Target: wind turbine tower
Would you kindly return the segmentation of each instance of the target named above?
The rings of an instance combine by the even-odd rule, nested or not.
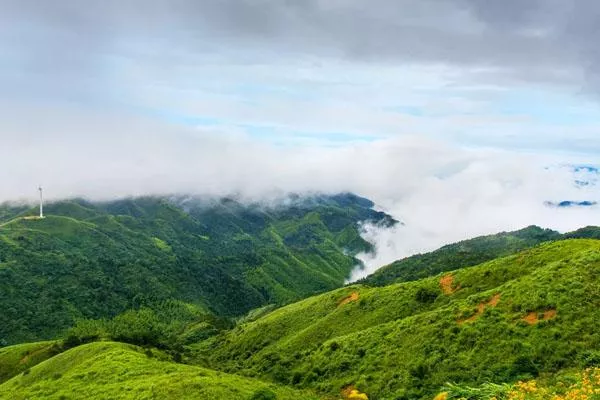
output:
[[[43,190],[41,186],[40,185],[38,189],[39,191],[39,197],[40,201],[39,208],[39,218],[42,219],[44,218],[43,211]]]

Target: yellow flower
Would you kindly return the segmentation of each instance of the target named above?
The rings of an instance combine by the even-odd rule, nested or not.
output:
[[[448,396],[448,392],[442,392],[435,396],[434,400],[447,400]]]

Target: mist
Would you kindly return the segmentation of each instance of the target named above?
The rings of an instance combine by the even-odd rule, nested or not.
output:
[[[452,143],[410,135],[382,140],[358,141],[332,146],[308,143],[285,146],[255,139],[240,131],[221,131],[209,128],[182,128],[139,119],[123,118],[117,121],[81,114],[68,117],[68,126],[55,110],[22,124],[13,124],[0,151],[0,180],[3,184],[0,201],[35,200],[37,184],[42,184],[48,200],[78,197],[99,200],[154,194],[188,194],[206,196],[236,195],[249,201],[272,201],[287,193],[327,193],[352,192],[373,200],[379,208],[403,223],[388,229],[365,225],[362,236],[375,245],[376,253],[359,255],[366,268],[354,271],[349,280],[356,280],[397,259],[437,248],[445,244],[479,235],[519,229],[533,224],[562,231],[572,230],[588,225],[600,224],[599,206],[572,208],[548,207],[545,202],[600,200],[597,172],[575,171],[574,165],[589,164],[592,160],[575,155],[555,154],[535,154],[486,148],[469,148]]]
[[[356,281],[401,258],[438,249],[444,245],[479,236],[521,229],[531,225],[535,225],[565,233],[587,226],[600,224],[600,207],[596,205],[584,207],[553,207],[546,205],[544,199],[589,199],[593,202],[600,197],[598,187],[594,184],[581,187],[575,182],[580,178],[571,165],[555,165],[551,168],[543,167],[544,159],[507,165],[502,161],[488,159],[471,165],[456,175],[444,179],[426,178],[422,186],[404,199],[398,200],[383,200],[378,204],[387,204],[382,209],[405,223],[388,228],[367,224],[363,226],[363,238],[375,245],[375,252],[358,254],[363,265],[355,268],[348,282]],[[598,172],[593,172],[587,176],[593,182],[598,179]]]
[[[504,1],[501,8],[494,2],[461,0],[443,2],[406,0],[344,1],[305,0],[296,2],[231,0],[109,1],[94,5],[72,0],[52,1],[6,0],[0,18],[0,201],[35,201],[39,184],[49,200],[77,197],[100,200],[152,194],[165,195],[237,196],[243,200],[270,202],[288,193],[328,193],[351,192],[368,198],[404,224],[388,229],[364,225],[363,236],[374,244],[376,253],[358,255],[366,268],[354,271],[353,281],[394,260],[474,236],[535,225],[565,231],[600,223],[599,206],[563,208],[547,206],[547,202],[600,200],[597,171],[584,175],[573,166],[597,164],[600,152],[599,53],[596,49],[598,2]]]

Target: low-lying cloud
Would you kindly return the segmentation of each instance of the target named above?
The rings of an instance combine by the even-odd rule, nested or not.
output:
[[[181,193],[220,196],[234,193],[249,199],[268,199],[290,192],[320,192],[331,193],[350,191],[372,199],[382,209],[405,223],[389,230],[365,226],[364,237],[376,244],[376,255],[361,255],[367,269],[355,273],[352,278],[356,279],[398,258],[433,249],[447,243],[479,235],[517,229],[533,224],[565,231],[600,222],[600,209],[596,207],[561,209],[545,206],[546,201],[579,201],[600,199],[599,189],[592,176],[578,177],[570,165],[590,161],[562,155],[546,156],[487,149],[468,149],[452,144],[411,136],[367,142],[349,142],[331,148],[318,145],[284,146],[259,141],[240,132],[177,128],[125,118],[109,121],[83,114],[70,116],[68,131],[55,109],[18,124],[4,125],[3,145],[0,149],[0,201],[35,198],[37,185],[41,183],[50,199],[80,196],[97,199],[154,194]],[[591,185],[581,185],[582,180],[590,181]]]
[[[363,227],[363,237],[376,245],[375,253],[363,253],[358,256],[365,266],[356,268],[348,281],[355,281],[394,261],[411,255],[434,250],[444,245],[477,236],[521,229],[532,224],[565,232],[575,230],[584,226],[600,224],[600,208],[596,205],[581,207],[548,207],[546,199],[575,199],[581,201],[600,198],[600,188],[594,185],[588,186],[583,189],[575,183],[576,176],[571,165],[556,165],[552,168],[544,168],[544,159],[533,160],[520,156],[514,158],[507,154],[475,161],[459,173],[445,178],[425,177],[420,187],[412,191],[410,195],[401,199],[389,199],[381,203],[386,205],[383,209],[405,223],[391,228],[383,228],[369,224]]]

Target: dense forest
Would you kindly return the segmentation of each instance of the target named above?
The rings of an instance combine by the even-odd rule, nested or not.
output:
[[[208,313],[223,317],[240,316],[253,309],[270,304],[281,305],[313,294],[340,287],[358,262],[353,255],[371,249],[371,245],[359,236],[359,223],[368,221],[390,225],[396,222],[387,215],[373,210],[371,201],[349,194],[335,196],[289,197],[271,205],[241,203],[233,199],[164,198],[154,197],[128,199],[102,203],[92,203],[81,200],[56,202],[46,207],[46,219],[34,219],[35,209],[8,206],[0,207],[0,305],[0,342],[5,344],[52,338],[72,326],[77,319],[109,318],[127,310],[145,306],[154,307],[168,300],[180,300]]]

